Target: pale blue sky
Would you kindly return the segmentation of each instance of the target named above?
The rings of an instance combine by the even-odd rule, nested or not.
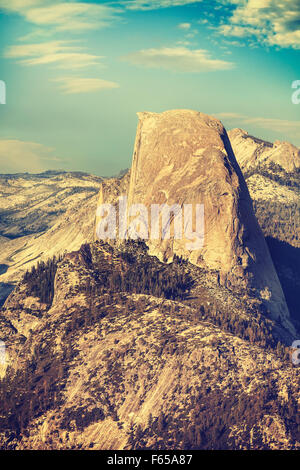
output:
[[[98,1],[0,0],[0,79],[7,83],[7,105],[0,105],[0,172],[39,171],[58,168],[91,172],[100,175],[110,175],[130,166],[137,122],[136,111],[160,111],[169,109],[188,108],[219,116],[227,128],[240,127],[262,138],[288,140],[300,147],[300,105],[291,104],[292,82],[300,78],[300,6],[298,0],[231,0],[227,1],[159,0]]]

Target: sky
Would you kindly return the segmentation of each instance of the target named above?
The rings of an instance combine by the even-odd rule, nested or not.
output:
[[[120,170],[130,167],[137,124],[137,111],[161,112],[170,109],[193,109],[218,117],[228,130],[235,127],[243,128],[253,135],[270,141],[286,140],[300,147],[300,104],[292,103],[292,83],[300,79],[300,0],[138,0],[110,1],[0,0],[0,84],[6,83],[5,104],[0,104],[0,173],[32,172],[36,173],[50,169],[83,171],[103,176],[116,175]]]

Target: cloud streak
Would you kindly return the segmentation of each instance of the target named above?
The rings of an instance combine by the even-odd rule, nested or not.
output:
[[[56,40],[47,42],[13,45],[7,48],[4,54],[4,57],[18,60],[20,64],[27,66],[50,65],[58,69],[77,70],[93,66],[103,66],[101,61],[105,57],[84,52],[83,48],[78,45],[77,41]],[[119,86],[117,83],[96,78],[64,76],[51,81],[58,83],[62,92],[66,94],[88,93],[95,92],[100,90],[118,88]],[[59,15],[57,16],[57,10],[51,10],[51,13],[42,20],[47,24],[49,21],[56,23],[63,12],[66,13],[75,10],[66,9],[63,3],[64,8],[59,10]],[[82,4],[77,4],[79,13],[82,9]]]
[[[129,10],[139,10],[143,11],[150,10],[180,6],[184,6],[192,4],[201,3],[202,0],[131,0],[122,2],[122,6]]]
[[[110,23],[115,17],[117,9],[108,6],[91,3],[83,3],[74,2],[70,3],[61,3],[49,6],[29,9],[25,13],[25,18],[32,23],[41,26],[51,26],[60,31],[83,31],[103,27]]]
[[[137,51],[122,57],[122,59],[136,65],[144,66],[150,68],[156,68],[179,72],[197,73],[232,69],[235,64],[223,60],[213,59],[209,55],[208,51],[200,49],[194,50],[183,47],[178,47],[151,49]]]
[[[116,7],[111,7],[107,5],[100,5],[96,3],[84,2],[64,2],[45,0],[0,0],[0,7],[8,12],[16,12],[24,16],[27,21],[35,25],[42,27],[50,27],[57,31],[67,31],[78,32],[105,27],[117,18],[117,13],[122,10]]]
[[[26,9],[38,6],[45,2],[45,0],[0,0],[0,9],[2,9],[6,11],[19,12],[25,11]]]
[[[119,86],[117,83],[96,78],[91,78],[69,77],[63,77],[52,80],[60,84],[60,89],[66,94],[72,94],[87,93],[105,90],[119,88]]]
[[[99,65],[100,61],[104,57],[81,52],[82,48],[77,46],[71,45],[66,41],[49,41],[49,42],[30,44],[26,44],[10,46],[5,52],[4,56],[7,58],[19,59],[21,64],[27,65],[31,65],[54,64],[57,68],[72,69],[76,69],[94,65]]]

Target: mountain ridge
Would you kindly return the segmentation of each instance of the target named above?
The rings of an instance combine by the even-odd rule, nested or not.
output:
[[[289,142],[277,140],[273,143],[254,137],[244,130],[239,128],[228,130],[228,135],[233,148],[234,152],[240,156],[239,163],[242,169],[245,170],[260,164],[267,164],[274,163],[281,166],[286,172],[292,172],[300,168],[300,149]]]
[[[17,415],[12,407],[9,412],[9,426],[3,418],[5,400],[0,400],[0,428],[4,426],[6,434],[0,433],[1,445],[13,449],[128,449],[139,448],[162,449],[220,448],[299,449],[295,409],[298,375],[288,356],[281,356],[281,347],[266,349],[263,342],[271,340],[268,331],[263,332],[250,325],[241,332],[243,340],[236,334],[247,317],[241,318],[234,335],[225,329],[224,306],[230,293],[226,288],[219,308],[214,305],[214,289],[220,288],[208,271],[203,278],[212,292],[197,281],[203,293],[198,305],[189,305],[189,299],[170,300],[143,293],[143,274],[132,265],[132,256],[151,267],[150,276],[165,265],[172,278],[177,269],[190,270],[196,281],[200,269],[177,259],[167,266],[148,254],[136,241],[118,247],[96,242],[64,257],[58,264],[55,279],[55,291],[52,303],[35,317],[34,308],[38,299],[27,294],[29,313],[22,308],[24,283],[20,284],[19,291],[7,300],[4,312],[6,319],[0,318],[0,331],[6,333],[11,365],[6,374],[6,387],[10,387],[21,406]],[[127,275],[128,287],[118,292],[118,273],[125,273],[131,265],[135,270]],[[239,299],[236,306],[229,300],[228,306],[231,318],[235,309],[239,318],[244,308]],[[109,274],[106,283],[94,276],[99,268],[103,276]],[[220,412],[217,420],[216,409]]]

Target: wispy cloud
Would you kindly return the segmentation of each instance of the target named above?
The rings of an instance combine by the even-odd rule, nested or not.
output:
[[[25,13],[25,17],[28,21],[37,25],[53,26],[56,30],[65,31],[82,31],[92,29],[97,29],[110,23],[115,17],[117,10],[106,5],[101,5],[93,3],[85,3],[73,2],[71,3],[63,3],[37,8],[28,9]]]
[[[5,57],[12,58],[20,58],[34,56],[41,56],[45,54],[51,54],[69,51],[73,51],[79,48],[76,46],[70,46],[68,41],[60,40],[55,40],[57,41],[52,41],[40,43],[26,44],[17,45],[11,46],[7,49],[5,53]]]
[[[191,28],[191,24],[189,23],[180,23],[179,25],[178,23],[178,28],[184,30],[189,30]]]
[[[65,2],[45,0],[0,0],[0,7],[6,11],[17,12],[24,16],[27,21],[35,25],[48,27],[52,27],[57,31],[68,31],[79,32],[98,28],[106,26],[115,20],[120,9],[106,5],[101,5],[91,2]]]
[[[179,6],[183,6],[196,3],[201,3],[202,0],[130,0],[123,2],[119,2],[126,8],[130,10],[153,10],[162,8],[166,8]]]
[[[189,49],[185,47],[177,47],[169,48],[152,49],[148,49],[134,52],[123,57],[122,59],[134,64],[152,68],[157,68],[180,72],[193,72],[191,73],[206,72],[220,70],[225,70],[233,68],[234,63],[211,58],[208,51],[200,49],[196,50]]]
[[[300,4],[299,0],[285,0],[281,1],[275,0],[230,0],[230,3],[237,5],[227,23],[222,25],[219,30],[222,35],[233,37],[254,37],[260,42],[269,45],[274,45],[282,47],[291,47],[296,49],[300,49]]]
[[[0,0],[0,9],[7,10],[5,11],[21,12],[26,10],[26,9],[38,6],[45,2],[45,0]]]
[[[43,56],[22,61],[23,64],[28,65],[52,64],[56,64],[58,68],[69,69],[74,69],[81,68],[93,65],[98,65],[99,57],[95,55],[80,53],[61,53],[59,54],[47,54]]]
[[[91,78],[69,77],[63,77],[52,80],[60,84],[60,88],[64,93],[69,94],[75,94],[93,92],[104,90],[119,88],[119,86],[117,83],[96,78]]]
[[[39,172],[64,166],[65,162],[59,158],[55,156],[54,149],[34,142],[26,142],[18,140],[0,140],[0,173],[12,173],[28,171],[29,172]]]
[[[103,56],[98,56],[82,52],[78,52],[82,50],[82,48],[75,45],[71,45],[66,41],[50,41],[48,42],[29,44],[25,44],[10,46],[5,52],[5,57],[19,59],[22,64],[28,65],[54,64],[59,68],[70,69],[81,68],[93,65],[98,65],[100,60],[104,58]]]
[[[71,71],[85,68],[93,66],[103,66],[101,61],[105,57],[85,52],[83,47],[79,46],[77,41],[73,40],[54,40],[45,42],[20,44],[9,46],[4,53],[4,57],[18,60],[20,64],[27,66],[47,65],[51,65],[58,69],[66,69]],[[53,81],[59,84],[62,91],[67,94],[84,93],[88,93],[106,89],[119,88],[118,84],[114,82],[105,80],[85,77],[64,76],[58,78]],[[67,13],[71,11],[74,13],[74,9],[65,8],[65,4],[60,4],[64,9],[55,10],[51,10],[51,15],[50,13],[44,17],[44,24],[60,22],[60,18],[63,12]],[[81,3],[74,6],[78,8],[77,12],[86,11],[86,4],[83,9]],[[27,15],[34,14],[29,9]]]

